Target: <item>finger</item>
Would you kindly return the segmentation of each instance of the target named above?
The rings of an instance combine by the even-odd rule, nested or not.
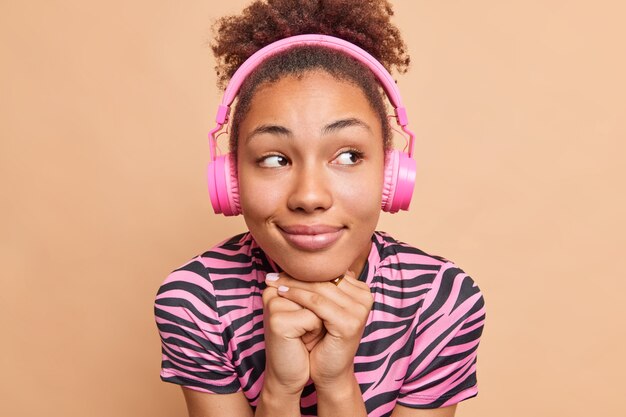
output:
[[[318,331],[314,331],[305,333],[302,337],[302,341],[309,352],[316,346],[319,341],[321,341],[326,333],[326,329],[323,325]]]
[[[371,308],[373,301],[373,296],[369,287],[366,283],[361,281],[357,279],[354,275],[346,274],[341,282],[338,286],[339,289],[347,293],[352,299],[356,301],[360,304],[369,308]]]
[[[312,312],[326,323],[337,319],[345,315],[344,310],[342,307],[329,298],[320,293],[297,287],[288,287],[284,285],[278,286],[278,292],[279,296],[283,297],[300,305],[306,310],[310,310]]]
[[[309,314],[314,316],[313,318],[314,322],[307,326],[306,320],[300,322],[304,327],[300,329],[296,328],[293,333],[289,333],[291,338],[295,334],[300,334],[304,330],[301,339],[309,353],[325,335],[326,331],[320,318],[316,316],[311,312],[307,310],[308,314],[304,313],[306,319],[310,318]],[[304,310],[303,307],[292,301],[279,296],[277,289],[269,287],[265,289],[263,293],[265,310],[267,315],[278,314],[286,312],[291,312]],[[289,326],[289,320],[293,320],[295,317],[283,316],[282,319],[284,322],[276,322],[268,323],[269,328],[279,326],[278,332],[285,328],[281,326]],[[295,319],[297,322],[299,319],[296,314]],[[271,300],[271,307],[268,305]],[[278,319],[281,319],[279,314]],[[316,322],[318,325],[314,326]]]
[[[317,338],[321,332],[322,334],[323,324],[320,318],[316,316],[313,312],[305,309],[300,309],[296,311],[281,312],[270,314],[267,318],[267,326],[272,333],[288,338],[299,338],[309,334],[312,335],[308,338],[312,340]]]
[[[262,297],[264,310],[268,313],[287,312],[301,310],[303,307],[292,301],[278,295],[278,291],[276,288],[268,287],[263,291]]]
[[[293,285],[292,282],[301,283],[305,285],[311,284],[312,285],[317,285],[331,283],[337,286],[345,276],[349,274],[354,277],[354,273],[352,271],[348,271],[342,275],[337,278],[327,281],[319,281],[311,282],[301,281],[294,278],[284,272],[276,273],[267,273],[265,277],[265,281],[266,285],[270,286],[277,287],[282,284],[287,283]]]
[[[299,288],[289,288],[285,286],[280,286],[278,293],[281,297],[288,298],[312,312],[321,319],[328,334],[335,338],[352,338],[358,333],[359,337],[370,311],[370,308],[355,302],[348,308],[343,308],[328,298],[320,294]]]
[[[370,310],[373,301],[370,288],[366,283],[357,279],[355,273],[348,269],[337,284],[333,283],[334,288],[333,288],[321,282],[322,293],[329,298],[344,308],[349,308],[354,305],[355,302],[360,304]],[[341,291],[335,291],[336,287]]]
[[[359,280],[353,272],[349,270],[344,274],[343,278],[342,283],[353,285],[358,288],[360,289],[364,289],[369,291],[369,286],[364,282]]]
[[[331,300],[338,305],[345,308],[349,308],[355,301],[359,303],[359,298],[354,298],[354,295],[350,289],[338,290],[339,287],[329,282],[306,282],[297,280],[284,273],[278,274],[269,274],[266,277],[266,283],[269,288],[278,288],[282,286],[290,288],[297,288],[317,293]]]

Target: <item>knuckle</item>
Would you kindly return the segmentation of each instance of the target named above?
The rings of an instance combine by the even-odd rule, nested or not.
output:
[[[352,316],[345,320],[345,324],[347,329],[349,329],[353,331],[356,329],[360,329],[361,328],[363,323],[362,322],[359,318]]]
[[[264,305],[269,303],[268,302],[273,298],[274,298],[277,293],[277,292],[274,288],[268,287],[262,292],[262,298]]]
[[[282,299],[277,297],[273,297],[273,298],[268,299],[266,303],[265,302],[265,307],[269,312],[275,311],[280,308],[280,304],[281,306]]]
[[[362,317],[364,317],[364,319],[368,319],[367,318],[370,314],[372,309],[370,304],[370,306],[364,306],[363,310],[362,311]]]
[[[373,299],[369,299],[367,302],[359,303],[356,307],[356,311],[359,317],[367,318],[372,308],[373,304]]]
[[[283,317],[279,314],[270,314],[266,319],[267,326],[272,333],[280,334],[282,331],[284,327],[284,317]]]
[[[366,291],[361,291],[358,296],[359,304],[360,304],[368,309],[368,311],[371,309],[374,303],[374,297],[370,290],[369,289]]]
[[[319,294],[315,293],[313,293],[310,297],[309,302],[314,306],[318,306],[322,305],[324,301],[324,297]]]

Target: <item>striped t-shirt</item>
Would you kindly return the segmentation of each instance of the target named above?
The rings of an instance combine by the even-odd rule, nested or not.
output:
[[[448,406],[477,395],[477,350],[485,319],[484,298],[471,277],[453,263],[440,256],[431,255],[394,239],[382,231],[372,235],[372,248],[359,279],[369,284],[374,300],[354,362],[354,369],[369,416],[389,416],[396,403],[413,408],[434,408]],[[262,386],[265,365],[262,292],[265,287],[264,278],[267,272],[278,272],[276,265],[266,256],[249,233],[244,233],[221,243],[172,272],[159,289],[155,303],[155,315],[162,342],[162,380],[203,392],[221,394],[242,391],[252,406],[256,406]],[[310,382],[304,389],[301,400],[302,416],[316,416],[316,392]]]

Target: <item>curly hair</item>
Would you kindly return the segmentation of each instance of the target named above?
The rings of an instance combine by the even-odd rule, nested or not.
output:
[[[215,35],[211,48],[217,60],[216,71],[218,78],[218,86],[223,89],[238,67],[255,52],[268,44],[287,37],[303,34],[317,33],[341,38],[362,48],[370,53],[390,72],[395,68],[401,73],[406,72],[410,61],[405,44],[397,27],[389,22],[394,10],[387,0],[257,0],[243,10],[241,15],[221,17],[213,27]]]
[[[240,65],[258,50],[278,40],[295,35],[316,33],[338,37],[354,44],[369,52],[389,71],[396,70],[401,73],[407,72],[410,61],[406,46],[397,27],[391,23],[392,7],[388,0],[261,0],[255,0],[239,15],[222,17],[213,25],[214,37],[211,47],[217,62],[215,69],[218,77],[218,87],[223,89]],[[263,62],[244,82],[239,93],[233,119],[230,143],[231,152],[237,149],[238,126],[248,110],[253,95],[257,87],[265,82],[273,82],[286,75],[301,75],[306,71],[322,69],[339,79],[359,86],[380,118],[383,129],[383,142],[386,149],[391,141],[391,132],[387,121],[386,108],[381,87],[372,73],[362,64],[342,53],[321,47],[296,47],[278,54]]]

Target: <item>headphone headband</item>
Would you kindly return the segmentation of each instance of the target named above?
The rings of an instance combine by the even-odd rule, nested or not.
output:
[[[285,38],[270,44],[257,51],[244,62],[237,70],[231,79],[225,91],[217,112],[216,119],[218,126],[212,130],[209,136],[211,144],[211,153],[214,161],[215,153],[215,140],[214,136],[228,120],[231,105],[248,75],[253,71],[267,58],[285,50],[304,45],[317,45],[341,51],[354,58],[370,69],[380,82],[395,111],[397,122],[410,137],[408,154],[412,157],[413,153],[414,134],[407,128],[408,122],[407,112],[403,105],[399,91],[393,78],[380,62],[366,51],[356,45],[336,37],[319,34],[305,34]]]

